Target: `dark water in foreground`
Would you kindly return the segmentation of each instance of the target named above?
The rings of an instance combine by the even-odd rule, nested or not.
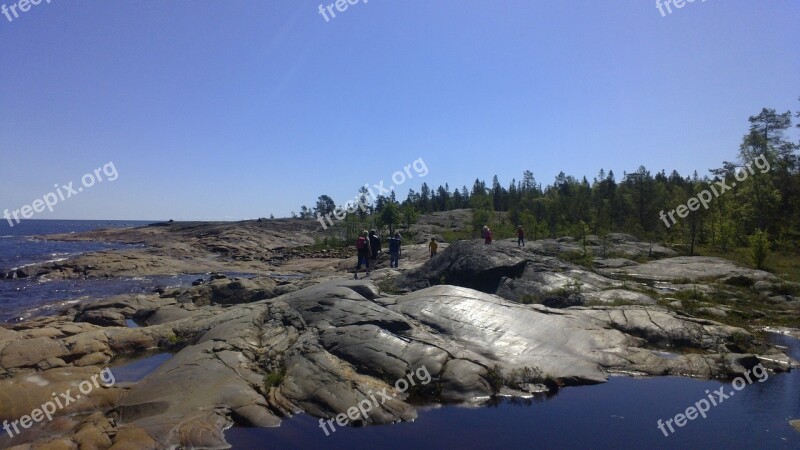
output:
[[[114,376],[116,382],[138,382],[154,371],[173,356],[169,353],[157,353],[152,355],[130,361],[116,361],[110,365],[110,369]]]
[[[707,396],[706,390],[712,391],[724,386],[726,394],[733,390],[730,383],[673,377],[642,378],[612,377],[609,382],[601,385],[565,388],[556,396],[528,402],[507,400],[495,406],[478,408],[444,407],[422,411],[414,423],[358,428],[340,428],[328,437],[320,428],[318,420],[306,415],[300,415],[283,422],[279,429],[232,428],[226,432],[226,439],[237,449],[259,448],[304,449],[358,449],[365,448],[406,450],[458,448],[473,449],[524,448],[771,448],[800,449],[800,433],[787,424],[789,420],[800,419],[800,370],[788,373],[771,375],[762,383],[755,381],[716,406],[712,406],[705,419],[698,417],[666,438],[657,427],[657,421],[671,418]],[[800,359],[800,340],[772,334],[773,343],[787,346],[794,359]]]

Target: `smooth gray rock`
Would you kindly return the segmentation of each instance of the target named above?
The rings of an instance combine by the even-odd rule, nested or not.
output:
[[[0,355],[0,374],[4,370],[31,367],[35,367],[38,363],[43,363],[52,358],[61,358],[69,354],[67,347],[61,342],[45,337],[38,337],[29,339],[12,341],[2,348]]]
[[[638,241],[634,236],[621,233],[611,233],[604,239],[593,235],[587,236],[586,246],[571,237],[564,237],[556,239],[544,239],[530,242],[528,247],[538,252],[554,256],[581,253],[585,250],[592,255],[603,258],[614,257],[633,258],[637,259],[670,257],[677,256],[677,252],[673,250],[656,243],[652,244]]]
[[[192,303],[197,306],[204,306],[216,304],[227,305],[249,303],[274,297],[276,284],[273,280],[267,277],[261,277],[254,279],[229,279],[225,277],[213,277],[209,281],[201,284],[196,284],[187,289],[178,289],[163,293],[164,297],[175,298],[178,303]]]
[[[695,282],[707,279],[722,278],[733,276],[746,276],[754,280],[763,281],[774,281],[778,278],[767,272],[750,269],[739,266],[728,260],[713,257],[691,256],[684,256],[651,261],[644,264],[613,269],[599,269],[599,273],[609,276],[623,276],[646,281],[666,281],[687,280]]]
[[[656,304],[656,300],[649,296],[638,292],[621,289],[610,289],[608,290],[585,293],[584,296],[589,302],[606,303],[623,302],[627,303],[648,305],[652,305]]]
[[[76,318],[76,321],[89,323],[100,326],[117,326],[124,327],[126,323],[126,317],[121,313],[110,310],[94,310],[90,311],[86,311]]]
[[[423,369],[429,376],[427,383],[416,383],[412,393],[429,402],[475,403],[497,394],[557,386],[605,382],[611,373],[731,377],[761,361],[767,369],[787,370],[794,362],[773,348],[766,347],[762,355],[745,354],[740,346],[755,346],[755,339],[743,330],[709,321],[691,318],[654,306],[548,308],[540,305],[523,305],[472,289],[448,285],[433,286],[400,296],[380,297],[374,284],[365,281],[333,280],[267,300],[231,306],[188,309],[192,316],[141,328],[101,327],[70,322],[68,317],[42,319],[38,334],[31,327],[11,333],[31,333],[31,337],[8,341],[0,351],[0,367],[12,379],[0,380],[0,391],[18,379],[15,370],[37,367],[46,373],[60,366],[78,366],[157,347],[180,349],[174,356],[142,381],[123,388],[124,396],[109,406],[106,415],[117,419],[111,432],[130,441],[158,447],[226,448],[223,430],[233,423],[255,426],[277,426],[283,418],[302,411],[318,417],[333,418],[359,405],[370,405],[370,410],[351,424],[378,424],[414,419],[417,413],[406,392],[397,391],[398,380],[412,377]],[[692,353],[664,359],[653,348],[671,350],[690,348]],[[154,306],[144,298],[106,306],[112,311],[135,303],[148,309]],[[170,308],[189,307],[164,298]],[[35,357],[23,350],[37,348]]]
[[[404,273],[397,282],[400,287],[409,290],[414,290],[439,284],[448,284],[468,287],[485,292],[496,292],[502,278],[506,277],[517,278],[523,273],[527,264],[526,254],[521,250],[509,247],[502,247],[495,245],[486,245],[479,241],[456,241],[440,254],[424,263],[420,268]]]

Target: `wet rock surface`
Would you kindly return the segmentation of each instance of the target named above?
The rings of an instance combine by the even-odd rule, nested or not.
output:
[[[72,370],[72,383],[88,373],[81,360],[95,354],[102,365],[114,357],[160,347],[178,349],[173,357],[143,380],[130,386],[103,388],[103,409],[116,436],[138,436],[135,442],[155,442],[157,446],[224,447],[224,429],[232,423],[259,426],[276,426],[285,418],[302,411],[322,417],[333,417],[384,389],[393,392],[394,381],[424,367],[431,377],[429,383],[413,393],[431,402],[474,402],[498,393],[508,385],[514,374],[529,373],[526,385],[542,384],[553,387],[604,382],[610,373],[671,374],[705,377],[731,377],[760,362],[774,370],[788,370],[792,360],[766,345],[759,354],[746,353],[741,343],[756,343],[747,331],[704,320],[682,317],[661,307],[584,307],[560,310],[538,305],[523,305],[467,288],[446,285],[434,286],[399,296],[382,296],[370,281],[325,282],[268,300],[222,308],[197,308],[188,317],[153,326],[132,329],[83,323],[79,329],[65,317],[42,320],[40,328],[3,329],[0,356],[1,392],[11,393],[32,376],[55,380]],[[364,423],[384,423],[413,419],[417,412],[403,392],[373,410]],[[54,384],[47,383],[40,390],[25,388],[34,398],[24,403],[4,397],[2,417],[11,418],[51,392]],[[660,358],[651,348],[691,348],[695,352],[670,359]],[[109,310],[145,307],[148,299],[138,298],[126,303],[120,299],[106,304]]]
[[[16,420],[57,393],[72,389],[117,360],[168,351],[174,355],[139,382],[102,386],[55,415],[54,421],[12,439],[0,438],[0,445],[32,444],[33,448],[226,448],[224,430],[232,424],[273,428],[299,411],[329,419],[375,397],[382,399],[366,417],[360,416],[353,424],[382,424],[415,419],[419,403],[480,403],[497,394],[520,395],[572,385],[602,383],[612,374],[673,375],[730,379],[760,363],[772,371],[786,371],[798,364],[748,330],[708,319],[709,314],[736,314],[741,304],[715,305],[701,317],[682,310],[694,299],[670,300],[669,295],[692,284],[698,295],[726,295],[727,289],[706,286],[712,278],[738,296],[736,289],[752,289],[755,294],[785,290],[773,276],[713,259],[672,257],[669,251],[621,235],[613,238],[631,258],[641,258],[644,251],[666,257],[641,264],[626,258],[595,258],[594,268],[570,262],[561,252],[574,252],[574,241],[535,242],[523,249],[503,240],[489,246],[477,241],[460,241],[444,246],[438,256],[430,260],[422,245],[408,245],[400,270],[388,269],[380,259],[370,279],[350,280],[349,260],[311,258],[285,263],[305,277],[277,280],[270,262],[257,267],[245,239],[250,233],[203,226],[169,224],[135,233],[158,235],[176,230],[198,240],[197,248],[179,240],[166,247],[184,247],[187,254],[207,251],[213,243],[216,253],[251,257],[252,277],[209,274],[191,286],[144,295],[125,295],[77,305],[57,316],[0,326],[0,420]],[[397,390],[396,381],[419,373],[422,367],[429,378],[405,393]],[[118,267],[123,271],[152,270],[148,267]],[[209,266],[224,266],[222,258]],[[125,327],[133,319],[140,327]]]

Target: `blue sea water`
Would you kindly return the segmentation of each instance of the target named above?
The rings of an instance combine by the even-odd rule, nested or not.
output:
[[[197,276],[183,275],[184,276],[134,277],[110,280],[63,280],[29,279],[0,280],[0,322],[19,321],[38,316],[53,314],[70,305],[79,301],[96,298],[104,298],[119,294],[151,291],[158,286],[177,286],[193,280]],[[10,227],[7,221],[0,222],[0,271],[5,272],[31,264],[63,260],[84,253],[126,247],[122,244],[95,242],[67,242],[48,239],[46,235],[82,232],[105,228],[138,227],[153,223],[149,221],[119,221],[27,220]]]
[[[86,252],[121,247],[119,245],[95,242],[67,242],[48,240],[45,235],[83,232],[105,228],[115,228],[144,226],[153,222],[141,221],[85,221],[63,220],[26,220],[12,226],[3,219],[0,223],[0,270],[7,270],[35,263],[60,259]]]

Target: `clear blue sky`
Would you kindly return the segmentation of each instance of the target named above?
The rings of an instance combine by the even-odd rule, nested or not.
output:
[[[244,219],[270,215],[285,216],[324,193],[341,203],[354,196],[359,185],[377,183],[421,156],[430,171],[425,178],[416,177],[397,189],[400,199],[424,180],[430,185],[470,186],[477,176],[489,182],[496,173],[504,186],[528,168],[546,185],[560,172],[592,178],[600,168],[613,169],[618,178],[642,164],[652,171],[676,169],[685,175],[734,159],[750,116],[765,108],[800,110],[800,1],[698,0],[662,18],[652,0],[549,0],[545,1],[381,0],[357,3],[327,23],[318,11],[319,0],[157,1],[44,0],[11,22],[0,15],[0,209],[16,209],[73,180],[111,161],[119,175],[55,206],[55,212],[37,214],[35,218],[106,219]]]

